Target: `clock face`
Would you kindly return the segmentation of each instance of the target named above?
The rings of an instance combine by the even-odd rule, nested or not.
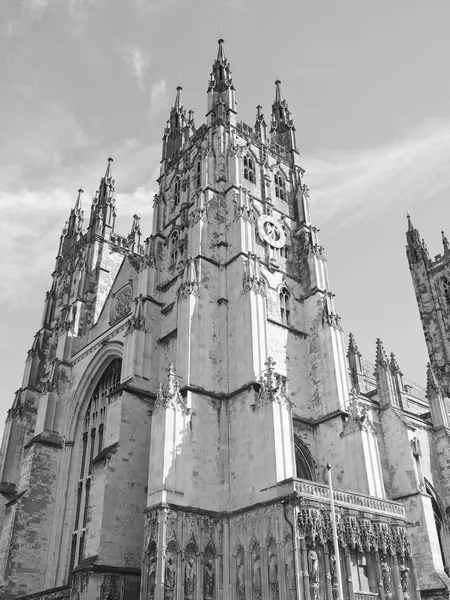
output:
[[[257,226],[258,224],[258,231],[260,238],[275,248],[283,248],[286,242],[286,236],[281,225],[273,216],[267,215],[261,215],[258,219]]]

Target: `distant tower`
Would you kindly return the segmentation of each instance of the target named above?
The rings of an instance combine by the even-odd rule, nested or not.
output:
[[[408,213],[407,247],[407,256],[411,273],[431,365],[440,381],[446,394],[450,395],[450,252],[448,239],[442,231],[443,254],[438,254],[433,261],[430,257],[425,242],[420,237],[419,231],[414,227]]]

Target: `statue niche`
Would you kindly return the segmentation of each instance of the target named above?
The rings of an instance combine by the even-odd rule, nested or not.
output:
[[[196,600],[197,596],[196,590],[197,574],[197,558],[198,550],[194,541],[190,541],[186,548],[185,555],[185,563],[183,575],[184,575],[184,600]]]
[[[245,600],[245,564],[244,551],[241,546],[238,550],[236,558],[236,594],[237,600]]]
[[[203,583],[203,600],[212,600],[214,596],[215,584],[215,579],[214,558],[215,554],[214,550],[211,545],[208,545],[205,550],[204,555]]]
[[[153,600],[155,594],[156,578],[156,568],[157,564],[156,549],[156,545],[154,541],[151,541],[148,547],[147,555],[148,559],[147,580],[147,595],[149,600]]]
[[[262,587],[261,564],[261,552],[259,544],[255,542],[252,549],[252,581],[253,599],[258,600],[262,598]]]
[[[167,547],[164,571],[164,600],[173,600],[176,596],[176,587],[177,583],[176,578],[176,566],[178,553],[178,549],[175,541],[171,540]]]
[[[279,596],[279,574],[278,567],[277,550],[276,545],[274,540],[271,541],[268,547],[268,573],[269,595],[269,600],[278,600]]]

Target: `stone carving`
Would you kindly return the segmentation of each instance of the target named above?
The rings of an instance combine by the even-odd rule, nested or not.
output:
[[[195,595],[196,571],[194,557],[190,557],[185,567],[184,580],[184,596],[186,600],[192,600]]]
[[[392,598],[391,585],[391,569],[387,562],[387,558],[385,554],[381,560],[381,571],[383,586],[385,593],[388,598]]]
[[[173,600],[175,596],[176,580],[176,571],[172,555],[169,555],[166,561],[165,568],[164,591],[164,600]]]
[[[409,566],[408,568],[403,557],[400,557],[399,561],[400,581],[403,593],[405,598],[409,597]]]
[[[255,409],[272,402],[283,404],[289,409],[291,409],[291,403],[286,393],[286,383],[287,379],[281,375],[275,372],[275,361],[269,356],[265,364],[267,368],[264,374],[261,375],[259,383],[261,387],[253,409]]]
[[[135,306],[134,308],[132,317],[129,320],[127,324],[126,335],[131,333],[135,330],[145,331],[145,322],[144,303],[145,301],[141,293],[134,301]]]
[[[308,552],[308,571],[310,583],[315,584],[319,584],[319,562],[318,555],[316,551],[316,547],[314,542],[313,542],[309,551]]]
[[[278,564],[276,556],[273,551],[269,551],[268,560],[268,572],[269,594],[270,600],[278,600],[279,594],[279,583],[278,568]]]
[[[181,300],[188,297],[190,295],[198,296],[199,288],[199,284],[198,269],[197,264],[194,258],[190,257],[184,264],[182,279],[180,287],[178,291],[178,299]]]
[[[154,541],[149,544],[148,550],[148,561],[147,584],[147,592],[149,600],[154,599],[156,580],[156,569],[157,565],[156,550],[156,545]]]
[[[238,600],[245,600],[245,570],[244,553],[242,548],[240,548],[237,555],[237,570],[236,568],[237,579],[236,583],[237,593],[236,595]]]
[[[251,290],[264,296],[266,295],[266,285],[261,273],[260,261],[258,257],[254,254],[249,253],[248,257],[245,263],[244,278],[244,293]]]
[[[295,574],[294,563],[292,555],[288,555],[285,566],[285,576],[287,596],[288,600],[294,600],[296,597],[296,589]]]
[[[341,432],[340,436],[343,437],[350,434],[355,431],[359,431],[363,430],[375,434],[377,433],[371,419],[368,406],[359,400],[358,395],[355,389],[352,389],[350,395],[348,407],[348,419],[343,431]]]
[[[252,583],[254,595],[254,598],[257,599],[261,598],[262,589],[261,566],[261,560],[260,556],[259,547],[255,551],[253,555],[252,574]]]
[[[166,385],[160,383],[154,408],[153,415],[162,410],[169,408],[173,408],[181,411],[187,413],[189,409],[186,406],[179,390],[179,383],[177,381],[173,365],[169,365],[168,379]]]
[[[213,562],[210,558],[206,563],[204,570],[204,600],[211,600],[213,597],[214,588],[215,580],[215,574],[213,564]]]
[[[411,448],[412,452],[415,457],[420,458],[422,454],[421,449],[419,438],[415,437],[410,440]]]
[[[130,284],[128,284],[113,296],[113,301],[111,309],[111,315],[110,320],[111,324],[113,324],[120,320],[129,313],[131,309],[132,293],[132,288]]]
[[[124,600],[125,577],[114,574],[107,574],[103,576],[103,580],[101,590],[100,600]]]

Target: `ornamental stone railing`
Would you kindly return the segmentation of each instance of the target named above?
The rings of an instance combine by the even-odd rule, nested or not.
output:
[[[354,591],[354,600],[378,600],[379,598],[379,594],[377,593],[366,592],[358,591]]]
[[[405,518],[405,507],[400,503],[372,497],[356,493],[339,490],[334,489],[333,496],[335,503],[339,506],[357,508],[374,512],[382,513],[401,518]],[[310,481],[298,479],[294,479],[294,490],[301,496],[305,496],[322,501],[330,502],[330,496],[328,486],[315,483]]]

